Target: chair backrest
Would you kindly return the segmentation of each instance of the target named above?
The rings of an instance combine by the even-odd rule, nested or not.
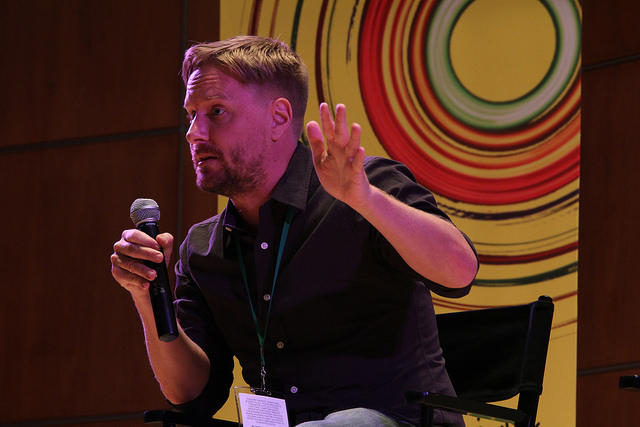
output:
[[[518,395],[518,409],[535,416],[543,381],[554,307],[551,298],[542,295],[537,301],[523,305],[493,308],[437,315],[439,334],[448,373],[459,397],[484,402],[496,402]]]

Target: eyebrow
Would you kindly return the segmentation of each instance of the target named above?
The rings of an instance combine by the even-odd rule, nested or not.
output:
[[[216,92],[210,95],[207,95],[203,98],[207,101],[216,100],[228,100],[229,98],[228,96],[223,93],[219,92]],[[188,104],[186,102],[184,103],[183,104],[183,108],[186,109]],[[185,96],[185,102],[188,96],[189,95]]]
[[[207,100],[218,99],[229,99],[227,98],[229,97],[224,94],[218,93],[214,93],[216,94],[205,96],[206,101]]]

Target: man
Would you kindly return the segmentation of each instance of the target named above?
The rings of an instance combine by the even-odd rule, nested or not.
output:
[[[453,393],[440,352],[430,291],[455,298],[467,294],[479,264],[469,240],[439,211],[431,194],[417,183],[405,166],[391,160],[365,157],[358,124],[347,126],[345,106],[337,105],[334,121],[326,103],[320,106],[321,124],[309,122],[306,129],[311,151],[300,142],[308,93],[307,70],[299,57],[285,44],[275,40],[246,36],[209,44],[194,45],[186,52],[182,75],[187,88],[184,105],[190,122],[187,136],[200,189],[230,197],[224,212],[192,227],[181,247],[177,264],[176,311],[181,329],[179,338],[168,343],[157,340],[147,288],[156,275],[141,260],[162,261],[161,248],[169,259],[174,238],[165,233],[154,239],[136,230],[125,230],[111,258],[113,276],[132,296],[143,322],[150,361],[165,397],[179,408],[213,415],[225,402],[232,379],[233,355],[239,359],[246,383],[284,394],[291,425],[397,426],[417,422],[419,409],[404,402],[404,391],[411,389]],[[436,423],[462,423],[460,416],[437,413]]]

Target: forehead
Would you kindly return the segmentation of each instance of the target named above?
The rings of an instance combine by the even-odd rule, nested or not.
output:
[[[193,71],[187,80],[186,89],[185,103],[192,99],[196,99],[200,100],[216,98],[229,99],[246,96],[255,92],[251,85],[245,85],[213,66],[204,66]]]

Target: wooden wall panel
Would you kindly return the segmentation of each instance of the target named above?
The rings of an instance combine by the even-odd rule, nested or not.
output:
[[[181,17],[180,2],[175,0],[91,0],[66,0],[62,2],[43,0],[0,1],[0,51],[4,60],[0,90],[3,98],[0,110],[0,147],[4,146],[176,126],[179,117],[176,110],[179,100],[179,85]]]
[[[130,297],[110,276],[109,254],[123,229],[133,227],[128,216],[129,205],[137,197],[153,197],[162,207],[161,229],[180,237],[185,217],[203,219],[215,213],[215,197],[200,192],[195,187],[184,138],[180,65],[186,39],[201,39],[206,32],[217,36],[218,2],[206,0],[68,0],[57,2],[45,0],[0,1],[0,52],[5,60],[0,70],[0,166],[2,246],[3,297],[0,301],[0,322],[5,328],[5,344],[0,352],[0,383],[5,391],[0,400],[0,423],[37,421],[49,425],[121,426],[139,424],[142,410],[167,407],[147,362],[140,322]]]
[[[636,244],[640,231],[640,199],[636,188],[640,178],[638,163],[640,152],[637,136],[638,109],[637,103],[640,98],[640,60],[585,72],[583,76],[583,103],[580,228],[580,259],[578,359],[578,369],[587,369],[623,363],[636,362],[640,364],[640,341],[638,337],[640,288],[637,283],[640,272]]]
[[[577,399],[580,404],[576,419],[577,426],[584,427],[622,426],[627,427],[638,426],[638,406],[640,402],[640,393],[634,391],[620,390],[617,385],[621,375],[637,374],[639,370],[625,369],[586,376],[577,378]]]
[[[583,64],[588,65],[600,62],[615,60],[629,56],[640,54],[640,31],[638,31],[638,16],[640,16],[640,2],[632,0],[620,0],[605,2],[598,0],[582,0],[583,16]]]
[[[640,341],[638,337],[640,288],[637,284],[640,270],[635,243],[640,235],[640,205],[636,187],[640,179],[640,169],[637,164],[640,152],[637,135],[638,112],[637,101],[640,96],[640,34],[637,30],[637,17],[640,12],[640,3],[633,0],[606,2],[583,0],[583,63],[581,161],[581,176],[579,258],[578,338],[577,427],[611,425],[631,426],[637,424],[637,408],[640,394],[618,390],[619,375],[640,373]]]
[[[189,0],[187,4],[188,7],[186,20],[187,42],[189,45],[193,42],[216,41],[219,37],[219,29],[220,9],[218,1],[204,0]]]
[[[0,167],[17,183],[3,191],[3,280],[5,297],[0,300],[0,324],[5,325],[4,338],[8,344],[0,354],[0,383],[6,392],[0,400],[0,411],[7,421],[138,411],[146,406],[164,404],[148,366],[139,319],[129,296],[110,276],[109,254],[122,229],[132,227],[128,212],[131,201],[142,194],[155,198],[162,205],[171,206],[176,198],[177,186],[175,153],[176,137],[170,136],[130,141],[46,150],[36,154],[29,152],[0,156]],[[162,227],[174,233],[175,209],[163,210]],[[154,153],[153,160],[142,162],[151,147]],[[145,176],[139,174],[144,166]]]

